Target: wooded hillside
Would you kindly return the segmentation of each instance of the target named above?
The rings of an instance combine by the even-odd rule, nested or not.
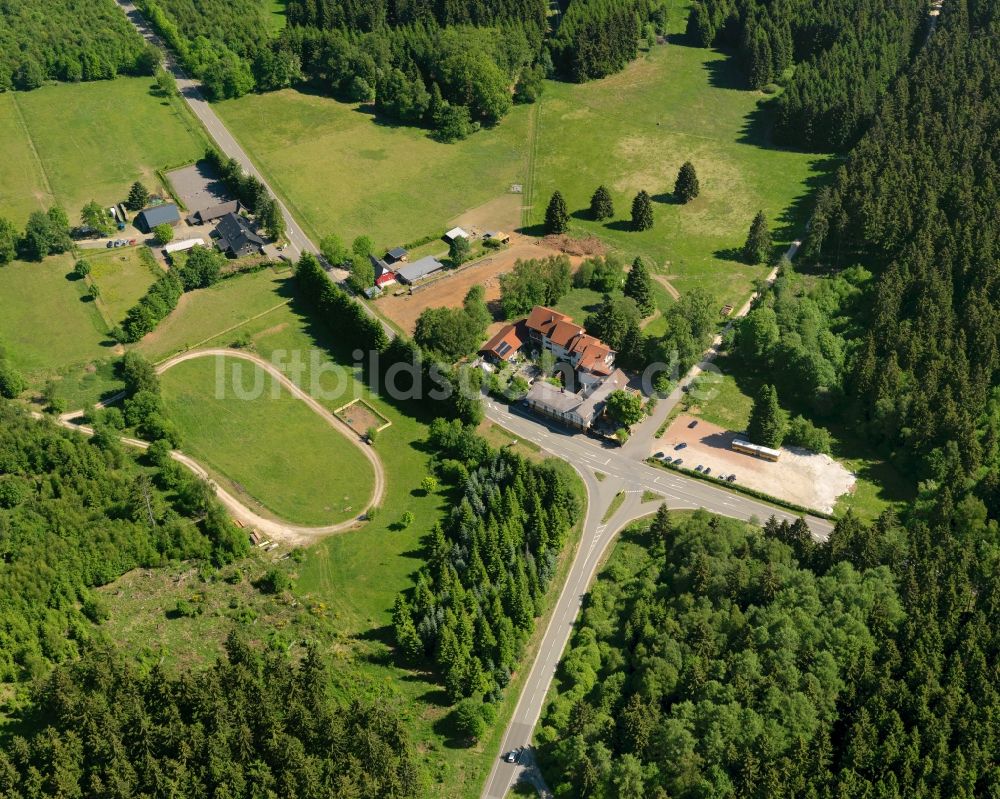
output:
[[[29,90],[39,87],[45,80],[78,81],[110,79],[119,74],[152,74],[158,61],[113,0],[32,0],[28,2],[6,0],[0,3],[0,91],[12,89]]]

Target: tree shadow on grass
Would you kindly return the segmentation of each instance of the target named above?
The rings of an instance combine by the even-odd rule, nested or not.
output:
[[[672,192],[664,192],[651,197],[652,201],[662,204],[671,205],[683,205],[682,201]]]
[[[717,50],[715,52],[721,53],[727,57],[723,59],[715,59],[704,62],[702,66],[708,73],[709,84],[715,88],[744,91],[748,90],[748,83],[739,66],[738,61],[734,54],[725,51]]]
[[[588,207],[576,210],[569,215],[574,219],[591,222],[598,221],[594,219]]]
[[[615,220],[605,223],[604,227],[609,230],[628,232],[632,232],[631,220],[622,220]]]
[[[537,223],[518,227],[515,231],[523,235],[540,238],[546,235],[545,227],[543,223]]]
[[[740,248],[734,247],[714,250],[713,255],[716,259],[729,261],[743,264],[742,252]]]
[[[803,235],[805,231],[805,227],[814,207],[817,192],[832,182],[837,169],[843,162],[839,156],[829,155],[816,160],[813,164],[813,173],[805,180],[805,189],[784,208],[778,218],[779,226],[774,229],[775,237],[783,241],[790,241]]]

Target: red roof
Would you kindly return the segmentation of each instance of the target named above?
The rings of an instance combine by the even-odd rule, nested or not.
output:
[[[523,332],[518,324],[507,324],[502,328],[481,348],[480,352],[490,354],[504,361],[508,360],[523,346]]]
[[[530,313],[525,322],[526,327],[530,330],[535,331],[544,335],[548,335],[556,323],[563,321],[569,321],[570,317],[546,307],[542,306],[535,306]]]
[[[395,272],[389,271],[383,271],[375,280],[375,285],[380,287],[388,283],[396,281],[396,276]]]

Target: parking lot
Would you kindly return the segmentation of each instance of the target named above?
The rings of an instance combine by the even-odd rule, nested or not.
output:
[[[796,448],[782,448],[779,462],[767,461],[731,450],[731,444],[737,433],[681,413],[655,445],[654,455],[661,452],[672,459],[681,458],[683,468],[694,469],[700,466],[709,468],[711,476],[720,477],[735,474],[738,483],[792,503],[828,513],[832,511],[838,497],[853,490],[856,477],[832,457]]]
[[[189,166],[165,173],[175,193],[187,209],[187,215],[234,199],[215,171],[207,161],[203,160]]]

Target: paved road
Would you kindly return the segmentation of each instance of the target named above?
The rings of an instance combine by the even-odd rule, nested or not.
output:
[[[482,794],[487,799],[501,799],[516,781],[523,779],[533,782],[543,796],[548,795],[544,781],[527,750],[526,762],[514,766],[499,759],[503,753],[520,746],[529,746],[553,677],[594,574],[609,544],[629,521],[652,513],[664,500],[671,509],[705,509],[723,515],[749,520],[752,516],[762,521],[771,516],[792,521],[798,516],[710,483],[646,464],[634,455],[616,447],[609,449],[596,440],[552,425],[488,400],[485,411],[491,421],[542,447],[545,451],[568,461],[581,474],[588,491],[588,510],[578,550],[510,722]],[[832,522],[808,516],[807,521],[815,538],[823,541],[832,530]],[[618,491],[627,491],[626,501],[606,524],[601,518]],[[647,490],[663,497],[643,504],[642,495]],[[598,481],[596,473],[606,475]]]
[[[182,452],[173,450],[171,456],[198,476],[213,483],[217,497],[234,518],[259,531],[263,537],[297,546],[307,545],[325,536],[345,531],[353,527],[369,508],[382,502],[385,492],[386,480],[383,465],[372,447],[362,442],[354,431],[291,380],[274,365],[255,354],[233,349],[204,349],[185,352],[167,360],[157,366],[156,371],[160,374],[182,362],[205,357],[225,357],[251,361],[264,370],[294,396],[302,401],[328,424],[352,442],[372,465],[375,481],[369,501],[356,517],[337,524],[321,526],[306,526],[289,523],[276,518],[261,516],[212,480],[207,470],[196,461]],[[82,409],[62,414],[57,421],[63,426],[92,436],[93,428],[72,421],[82,415]],[[148,442],[123,436],[122,441],[127,445],[142,449],[148,448]],[[121,393],[97,405],[103,407],[123,396]]]

